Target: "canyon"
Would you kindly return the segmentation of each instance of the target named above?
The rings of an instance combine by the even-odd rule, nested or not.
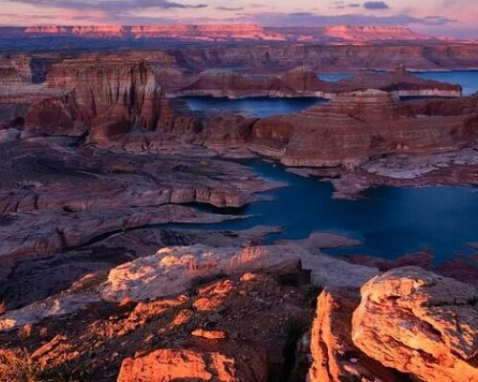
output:
[[[419,35],[405,28],[349,27],[275,29],[253,25],[176,26],[135,26],[2,28],[1,47],[25,41],[71,42],[73,48],[1,53],[0,64],[0,380],[19,382],[23,375],[13,365],[28,365],[31,381],[162,382],[184,380],[239,382],[416,381],[435,382],[478,381],[478,256],[474,242],[466,243],[470,251],[439,259],[424,250],[389,259],[353,252],[362,241],[343,232],[314,232],[308,237],[290,238],[282,234],[289,229],[273,220],[245,229],[227,229],[220,225],[254,218],[249,206],[271,202],[275,192],[290,185],[259,174],[246,160],[266,161],[288,173],[329,183],[342,203],[355,203],[373,187],[470,186],[478,185],[478,95],[463,95],[461,86],[417,77],[410,70],[478,68],[478,45],[474,42],[454,41]],[[213,109],[191,110],[189,98],[240,100],[269,99],[318,101],[298,112],[265,116]],[[327,83],[318,72],[338,72],[353,68],[350,78]],[[126,44],[123,51],[84,48],[93,41]],[[132,49],[130,44],[167,39],[160,49]],[[376,52],[388,60],[373,59]],[[283,214],[298,213],[284,208]]]

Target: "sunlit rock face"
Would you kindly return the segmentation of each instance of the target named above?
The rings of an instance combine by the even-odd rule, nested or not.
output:
[[[407,267],[393,270],[366,283],[361,289],[361,301],[353,316],[352,338],[355,345],[366,354],[387,367],[412,375],[418,380],[448,382],[457,381],[478,382],[478,288],[413,267]]]
[[[478,380],[478,289],[470,284],[465,284],[454,279],[443,277],[416,267],[406,267],[395,269],[373,278],[364,284],[361,289],[328,288],[319,296],[316,316],[311,331],[311,352],[313,363],[309,371],[309,382],[339,382],[351,380],[363,380],[398,381],[452,382],[461,381],[474,382]]]
[[[111,135],[122,134],[136,128],[151,129],[155,127],[158,117],[157,102],[159,98],[160,91],[156,83],[153,71],[148,63],[142,60],[98,59],[80,59],[78,60],[67,60],[53,67],[47,77],[47,86],[51,88],[62,89],[65,95],[57,99],[46,99],[33,104],[26,118],[26,124],[27,128],[43,130],[45,126],[53,125],[58,119],[58,114],[71,119],[70,124],[82,124],[85,128],[90,127],[96,128],[102,131],[103,135]]]
[[[151,382],[172,382],[182,380],[196,380],[216,382],[266,382],[268,374],[267,354],[261,346],[242,341],[224,340],[209,341],[205,340],[197,340],[185,349],[160,349],[143,356],[124,360],[121,369],[117,382],[134,382],[138,381]]]
[[[341,40],[359,43],[362,43],[370,41],[391,40],[400,40],[404,41],[411,40],[425,40],[431,37],[422,34],[414,33],[411,29],[402,27],[363,26],[359,26],[340,25],[336,26],[324,27],[324,35]]]
[[[403,381],[403,376],[391,369],[387,368],[359,351],[352,341],[352,313],[359,306],[360,296],[358,289],[345,289],[329,288],[319,295],[316,314],[311,330],[311,352],[313,363],[309,371],[308,382],[337,382],[358,380],[363,381],[373,381],[377,379],[384,382]]]

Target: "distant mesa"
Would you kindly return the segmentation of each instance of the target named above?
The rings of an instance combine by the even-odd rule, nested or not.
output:
[[[118,25],[92,26],[42,26],[20,27],[4,27],[0,28],[2,39],[15,38],[35,38],[49,36],[85,38],[150,39],[169,39],[207,42],[221,40],[227,41],[232,40],[279,41],[345,43],[363,43],[377,41],[425,41],[438,40],[434,37],[417,33],[408,28],[400,27],[368,26],[348,26],[344,25],[325,27],[290,27],[286,28],[266,27],[255,24],[232,24],[222,25],[218,24],[198,25],[169,25],[124,26]]]

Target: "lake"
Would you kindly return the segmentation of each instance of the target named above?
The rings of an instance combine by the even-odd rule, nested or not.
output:
[[[451,257],[455,251],[467,251],[466,242],[478,242],[478,187],[442,187],[408,188],[380,187],[364,192],[365,199],[353,200],[340,200],[332,199],[333,185],[315,178],[304,178],[288,172],[284,167],[259,160],[251,160],[244,163],[252,167],[257,174],[268,179],[285,182],[290,186],[265,194],[275,197],[273,201],[258,202],[238,210],[234,209],[221,210],[208,207],[200,207],[208,211],[254,216],[244,220],[230,221],[218,224],[208,225],[207,229],[224,229],[239,230],[261,225],[280,226],[284,227],[284,233],[269,236],[269,242],[279,239],[299,239],[308,237],[312,232],[323,231],[337,233],[361,240],[364,245],[347,249],[333,250],[339,253],[363,253],[389,259],[393,259],[410,252],[429,249],[435,253],[437,262],[441,262]]]
[[[183,97],[191,110],[203,112],[210,114],[225,113],[232,113],[255,117],[263,118],[280,114],[290,114],[299,112],[310,107],[328,101],[318,98],[271,98],[263,97],[239,99],[218,98],[210,97]]]

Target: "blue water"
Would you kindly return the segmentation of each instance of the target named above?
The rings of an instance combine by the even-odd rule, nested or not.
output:
[[[338,82],[344,79],[348,79],[354,76],[352,75],[354,74],[346,73],[319,73],[318,75],[321,80],[328,82]]]
[[[369,190],[363,199],[353,201],[332,199],[333,188],[329,182],[323,182],[314,178],[305,178],[286,172],[283,167],[258,160],[246,161],[260,176],[274,180],[289,183],[287,187],[267,193],[274,197],[273,201],[255,203],[241,209],[218,210],[214,208],[202,207],[209,211],[242,215],[255,215],[247,219],[232,221],[205,226],[192,226],[198,228],[233,230],[241,230],[260,225],[283,226],[283,233],[270,235],[269,242],[279,239],[299,239],[308,237],[311,233],[319,231],[343,234],[362,241],[363,245],[346,249],[335,250],[331,253],[363,253],[390,259],[396,258],[404,254],[420,250],[432,250],[436,256],[437,263],[451,258],[455,251],[467,252],[466,242],[478,242],[478,188],[468,187],[447,187],[403,188],[383,187]]]
[[[478,91],[478,71],[465,70],[463,71],[439,72],[418,72],[413,74],[421,78],[454,84],[460,84],[463,88],[463,95],[470,95]]]
[[[271,98],[263,97],[240,99],[217,98],[209,97],[184,97],[188,105],[191,110],[214,114],[221,113],[231,113],[263,118],[280,114],[289,114],[299,112],[305,109],[320,103],[326,102],[326,100],[318,98]]]

